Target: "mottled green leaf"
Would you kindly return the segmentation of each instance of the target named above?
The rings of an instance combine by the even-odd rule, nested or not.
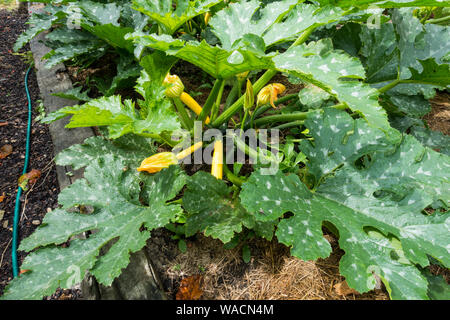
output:
[[[217,179],[208,173],[200,171],[190,178],[183,199],[183,205],[188,213],[186,224],[186,236],[191,236],[198,232],[202,232],[206,235],[220,240],[225,243],[230,242],[236,233],[242,232],[244,226],[252,229],[255,225],[255,220],[241,205],[238,200],[231,199],[231,191],[224,181]],[[265,224],[264,227],[266,236],[273,234],[274,224]]]
[[[288,13],[290,8],[298,2],[295,0],[291,0],[272,3],[262,8],[259,1],[253,0],[247,2],[243,1],[238,3],[231,4],[228,8],[220,11],[211,19],[210,24],[213,28],[212,30],[220,40],[223,48],[226,50],[230,50],[235,42],[247,34],[251,34],[260,37],[276,22],[280,20],[284,15]],[[253,18],[257,10],[257,18]]]
[[[175,10],[172,4],[172,0],[133,0],[133,8],[145,14],[158,23],[166,34],[172,35],[176,31],[185,23],[191,19],[201,14],[208,12],[211,7],[221,2],[221,0],[205,0],[183,1],[178,1]]]
[[[161,96],[140,102],[141,109],[139,113],[135,108],[135,103],[129,99],[122,102],[121,96],[117,96],[103,97],[92,100],[82,105],[71,106],[60,109],[48,115],[41,122],[49,123],[67,116],[72,116],[66,128],[86,127],[95,126],[108,126],[109,136],[114,139],[126,134],[131,133],[142,134],[140,133],[158,134],[164,131],[174,131],[181,128],[176,114],[172,109],[171,102]]]
[[[85,140],[83,144],[74,145],[64,150],[57,155],[56,159],[56,163],[61,166],[66,166],[71,165],[75,171],[76,170],[85,167],[101,158],[106,154],[120,154],[123,159],[130,162],[138,163],[144,159],[155,153],[156,149],[151,139],[137,136],[131,134],[120,137],[112,142],[107,142],[103,137],[91,137]]]
[[[297,5],[294,9],[289,12],[286,19],[275,24],[266,32],[263,38],[267,46],[288,40],[294,40],[304,31],[311,27],[318,27],[333,22],[338,21],[345,15],[345,11],[337,7],[332,6],[328,6],[321,8],[318,6],[311,4],[306,4],[302,3]]]
[[[339,245],[345,252],[340,263],[340,271],[350,286],[360,292],[366,292],[374,287],[373,272],[380,276],[393,299],[428,299],[426,280],[415,265],[427,266],[429,254],[447,266],[450,265],[448,250],[450,243],[449,229],[450,223],[448,213],[427,216],[421,212],[437,200],[449,203],[450,159],[423,146],[410,136],[406,136],[397,150],[391,150],[382,131],[371,127],[362,119],[354,120],[345,112],[327,109],[323,114],[319,112],[313,113],[305,123],[314,139],[314,144],[305,140],[299,148],[309,157],[308,169],[315,178],[316,182],[313,191],[308,190],[299,178],[293,174],[286,176],[280,172],[271,176],[254,173],[244,185],[241,194],[242,205],[259,220],[271,220],[289,212],[295,215],[280,222],[276,234],[279,241],[292,247],[292,254],[302,259],[310,260],[328,256],[332,250],[322,233],[322,226],[325,221],[332,224],[339,231]]]
[[[17,51],[23,47],[27,43],[36,36],[42,32],[51,28],[53,24],[58,22],[64,15],[62,11],[53,10],[49,10],[42,13],[33,13],[29,21],[28,22],[31,26],[23,33],[19,36],[14,46],[14,51]]]
[[[353,7],[366,8],[370,6],[375,6],[381,8],[388,8],[411,7],[431,6],[435,7],[448,6],[447,1],[439,0],[402,0],[398,1],[390,0],[317,0],[322,5],[328,5],[330,4],[342,7]]]
[[[434,59],[437,64],[444,64],[444,58],[450,51],[450,27],[441,26],[432,24],[422,25],[418,19],[412,16],[412,9],[396,9],[392,16],[392,20],[399,38],[398,45],[400,53],[400,79],[409,79],[411,76],[411,69],[416,69],[420,74],[424,70],[420,60]]]
[[[173,38],[169,36],[147,35],[140,32],[135,32],[130,37],[134,38],[137,43],[162,51],[169,55],[171,55],[189,62],[199,67],[212,76],[216,78],[228,78],[239,73],[251,70],[260,69],[267,69],[272,67],[271,55],[263,56],[252,51],[243,49],[238,49],[230,51],[221,48],[217,46],[212,46],[204,41],[200,42],[194,41],[185,41]]]
[[[22,241],[20,249],[27,251],[38,248],[27,257],[21,267],[30,271],[12,280],[1,299],[39,299],[54,292],[58,287],[68,288],[81,281],[88,270],[99,282],[108,286],[128,264],[130,254],[144,247],[152,229],[162,227],[183,210],[178,204],[166,205],[167,201],[180,191],[186,178],[178,166],[173,166],[155,175],[138,174],[134,167],[130,167],[130,162],[121,158],[118,154],[106,154],[91,163],[85,170],[85,179],[78,180],[60,193],[59,202],[64,208],[54,210],[46,215],[42,225],[29,237]],[[97,231],[85,240],[72,240],[68,249],[55,246],[85,231]],[[66,210],[79,205],[94,206],[94,213],[79,213]],[[140,185],[147,186],[146,204],[139,203]],[[105,254],[99,255],[100,249],[107,244],[113,244]]]
[[[367,120],[370,125],[381,129],[391,138],[392,142],[398,143],[400,139],[398,132],[390,127],[385,110],[378,104],[378,92],[357,79],[364,79],[365,75],[364,69],[359,60],[341,51],[333,50],[331,40],[327,39],[316,42],[311,42],[307,45],[303,44],[292,48],[282,54],[277,56],[273,59],[276,66],[279,70],[290,73],[321,88],[334,96],[341,102],[346,103],[351,110],[360,114]]]

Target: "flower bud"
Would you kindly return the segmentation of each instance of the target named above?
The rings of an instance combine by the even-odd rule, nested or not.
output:
[[[244,103],[244,110],[247,111],[251,110],[254,104],[254,92],[252,84],[250,80],[248,79],[247,78],[247,82],[246,89]]]
[[[175,98],[180,97],[180,96],[184,91],[184,86],[181,80],[177,75],[173,75],[167,74],[165,78],[163,84],[168,87],[165,91],[166,96],[170,98]]]

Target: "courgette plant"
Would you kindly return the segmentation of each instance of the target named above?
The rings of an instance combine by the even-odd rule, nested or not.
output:
[[[27,272],[11,281],[2,299],[39,299],[73,283],[73,269],[79,270],[78,282],[89,271],[103,285],[110,285],[128,264],[130,254],[143,248],[153,229],[176,224],[189,237],[201,232],[229,246],[247,231],[269,240],[273,238],[290,247],[293,256],[306,260],[325,258],[331,253],[331,246],[323,236],[323,226],[336,235],[344,254],[340,262],[340,271],[350,286],[363,294],[375,287],[375,275],[381,279],[392,299],[448,298],[449,288],[442,278],[435,278],[426,271],[431,261],[447,268],[450,264],[449,173],[448,138],[428,129],[420,118],[430,111],[429,99],[439,90],[447,90],[450,83],[449,68],[450,36],[448,27],[435,23],[433,15],[417,14],[422,10],[446,7],[449,3],[423,0],[401,1],[262,1],[254,0],[223,4],[211,11],[208,25],[218,44],[173,36],[195,9],[203,13],[218,1],[139,1],[132,6],[158,23],[158,30],[133,30],[123,40],[143,49],[139,61],[142,71],[135,88],[142,98],[136,101],[115,95],[92,100],[84,104],[62,108],[43,119],[48,123],[71,115],[67,128],[97,126],[104,128],[104,135],[91,138],[60,153],[56,159],[58,165],[72,165],[74,169],[85,168],[85,178],[62,190],[58,198],[61,207],[47,214],[41,226],[21,243],[20,249],[30,252],[22,266]],[[246,174],[241,173],[242,164],[229,165],[223,155],[224,141],[207,139],[181,151],[156,152],[157,147],[174,147],[178,142],[172,136],[182,130],[190,137],[196,135],[196,120],[201,128],[232,129],[282,129],[282,143],[274,153],[249,146],[236,131],[225,134],[236,148],[259,160]],[[173,65],[180,60],[193,64],[214,78],[215,82],[203,107],[184,91],[183,79],[171,73]],[[179,161],[202,149],[213,151],[212,165],[189,176]],[[285,87],[290,82],[305,85],[294,94],[285,94]],[[88,238],[71,240],[69,248],[59,246],[76,235],[89,231]],[[263,173],[267,162],[279,168],[271,174]],[[92,213],[79,213],[73,208],[92,207]],[[286,75],[284,84],[271,80],[277,75]],[[379,25],[367,24],[376,14]],[[111,245],[106,254],[99,251],[107,244]]]

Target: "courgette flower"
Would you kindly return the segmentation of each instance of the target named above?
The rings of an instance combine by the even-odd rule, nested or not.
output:
[[[246,111],[250,111],[254,104],[254,93],[253,86],[250,80],[251,79],[247,79],[246,89],[244,101],[244,110]]]
[[[166,89],[165,93],[167,97],[172,98],[178,98],[195,113],[198,115],[202,112],[202,108],[195,99],[191,97],[188,93],[184,92],[184,86],[181,80],[177,75],[173,75],[167,74],[164,80],[163,84],[167,86],[172,85]],[[209,124],[211,118],[207,117],[205,121],[206,124]]]
[[[276,101],[279,94],[283,93],[286,89],[286,87],[282,84],[278,83],[274,83],[266,86],[262,89],[260,91],[257,96],[257,106],[263,105],[269,103],[269,101],[271,105],[274,109],[275,108],[274,101]]]
[[[170,152],[163,152],[155,154],[143,160],[141,164],[136,170],[141,172],[145,171],[149,173],[155,173],[160,171],[165,168],[167,168],[171,165],[175,165],[178,164],[178,161],[188,156],[194,152],[198,149],[202,147],[203,143],[199,142],[177,154]]]
[[[177,75],[173,75],[167,74],[164,80],[163,85],[168,86],[166,90],[165,91],[166,96],[170,98],[175,98],[180,97],[180,96],[184,91],[184,85],[181,80]]]
[[[145,171],[149,173],[155,173],[160,171],[165,168],[167,168],[171,165],[175,165],[178,164],[178,160],[175,154],[171,152],[161,152],[147,158],[143,160],[139,168],[137,168],[137,171]]]

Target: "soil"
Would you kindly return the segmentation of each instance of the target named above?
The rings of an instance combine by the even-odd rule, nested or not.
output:
[[[432,130],[436,131],[440,131],[446,135],[450,135],[450,94],[447,92],[439,92],[431,101],[432,107],[432,111],[425,116],[424,119]]]
[[[28,66],[20,55],[13,54],[12,48],[18,36],[25,28],[25,24],[29,14],[16,11],[10,11],[0,10],[0,17],[0,124],[0,147],[7,144],[12,146],[13,150],[11,154],[0,161],[0,195],[6,196],[0,203],[0,252],[0,296],[6,285],[12,278],[11,253],[11,245],[13,218],[17,188],[17,180],[22,174],[24,164],[26,135],[28,116],[28,104],[24,84],[24,79]],[[53,158],[53,148],[51,138],[47,126],[39,123],[34,120],[39,114],[36,109],[39,99],[39,91],[34,71],[29,76],[29,88],[33,105],[33,115],[29,169],[36,169],[41,171],[41,176],[34,185],[29,187],[29,191],[23,193],[21,200],[21,217],[19,225],[19,241],[32,233],[41,222],[46,212],[56,207],[59,190]],[[21,264],[26,254],[19,250],[18,255],[19,265]],[[29,49],[25,48],[19,53],[26,53]]]

